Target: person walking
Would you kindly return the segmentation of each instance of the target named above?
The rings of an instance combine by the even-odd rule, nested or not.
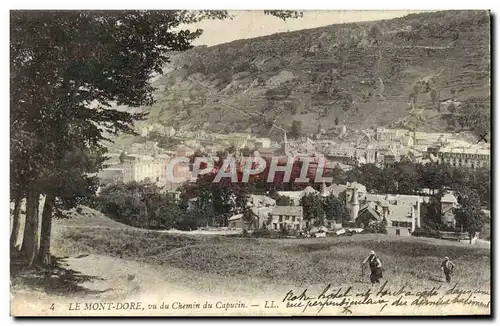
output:
[[[370,267],[371,272],[370,279],[372,285],[376,283],[380,283],[380,278],[382,278],[383,277],[382,272],[382,264],[380,260],[374,251],[370,251],[369,256],[362,262],[362,266],[363,266],[368,263]]]
[[[452,274],[455,267],[455,264],[449,260],[449,257],[445,257],[441,264],[441,268],[444,273],[447,284],[451,282],[451,274]]]

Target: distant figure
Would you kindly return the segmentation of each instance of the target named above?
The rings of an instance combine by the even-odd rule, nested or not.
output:
[[[451,282],[451,274],[452,274],[455,267],[455,265],[454,263],[450,261],[448,257],[445,257],[441,264],[441,268],[445,274],[446,282],[449,283]]]
[[[370,251],[369,256],[362,262],[362,266],[363,266],[367,263],[369,264],[371,272],[370,279],[370,280],[373,286],[374,283],[380,283],[380,278],[382,278],[383,277],[381,268],[382,264],[380,260],[374,251]]]

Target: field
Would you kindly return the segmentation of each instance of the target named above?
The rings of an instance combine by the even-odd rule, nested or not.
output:
[[[484,244],[471,245],[432,239],[378,235],[360,235],[311,239],[274,239],[254,238],[231,235],[178,234],[171,232],[155,232],[129,227],[114,221],[95,211],[85,208],[70,219],[54,220],[52,250],[55,258],[54,270],[14,271],[11,264],[11,304],[15,307],[23,307],[23,314],[30,310],[44,314],[39,310],[48,302],[56,302],[59,314],[66,315],[68,304],[77,300],[104,302],[134,300],[149,303],[173,302],[180,299],[184,302],[227,301],[241,300],[262,305],[267,300],[283,300],[283,296],[291,289],[296,295],[305,290],[317,295],[330,285],[332,289],[351,287],[355,293],[365,293],[370,287],[368,271],[361,272],[360,264],[370,250],[376,250],[383,264],[384,278],[381,284],[374,287],[373,297],[382,289],[396,290],[402,287],[413,293],[435,289],[446,291],[452,287],[457,289],[490,292],[490,247]],[[458,265],[451,285],[445,284],[439,267],[441,260],[446,254]],[[196,310],[187,313],[220,315],[220,310]],[[454,314],[460,311],[449,305],[447,313]],[[163,310],[153,310],[154,315],[165,315]],[[402,312],[391,308],[388,314]],[[441,309],[433,313],[446,313]],[[273,314],[265,309],[262,313]],[[315,314],[315,309],[307,312]]]
[[[261,288],[269,284],[280,286],[301,286],[327,284],[359,283],[361,276],[360,263],[370,250],[375,250],[384,264],[384,278],[395,285],[409,284],[415,287],[425,287],[438,285],[443,281],[439,265],[443,256],[449,256],[457,265],[457,270],[454,276],[457,282],[464,286],[487,290],[490,286],[490,249],[441,240],[380,235],[359,235],[351,237],[343,237],[311,239],[258,239],[235,236],[191,236],[152,232],[126,227],[113,227],[94,225],[94,230],[82,229],[82,222],[74,223],[80,227],[70,227],[71,220],[64,220],[64,228],[57,222],[53,244],[53,253],[57,256],[66,256],[73,257],[84,254],[107,256],[130,260],[166,269],[174,269],[187,275],[198,275],[203,278],[215,277],[225,279],[226,284],[239,283],[244,279],[255,287]],[[367,271],[363,281],[367,282]],[[100,220],[104,224],[105,217]]]

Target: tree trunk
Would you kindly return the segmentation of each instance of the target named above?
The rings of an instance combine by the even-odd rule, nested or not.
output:
[[[30,268],[34,264],[38,249],[38,223],[39,219],[38,217],[39,195],[36,191],[29,191],[27,195],[26,208],[26,220],[21,251],[23,255],[27,259],[27,264]]]
[[[50,195],[46,195],[42,216],[41,232],[40,249],[38,255],[38,262],[42,265],[50,265],[51,261],[50,256],[51,227],[52,221],[52,215],[54,204],[54,197]]]
[[[15,203],[13,215],[13,222],[12,229],[10,237],[10,246],[11,250],[15,249],[17,241],[19,231],[20,227],[20,211],[22,200],[22,194],[18,194],[15,199]]]

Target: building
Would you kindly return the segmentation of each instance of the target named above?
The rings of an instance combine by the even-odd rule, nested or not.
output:
[[[182,144],[177,147],[176,154],[177,157],[189,157],[193,155],[194,155],[195,151],[191,148],[183,144]]]
[[[188,211],[192,211],[196,209],[196,206],[198,201],[198,197],[196,197],[188,199],[188,203],[186,204],[188,204],[187,209]]]
[[[456,167],[463,167],[472,169],[481,168],[490,168],[490,150],[471,146],[467,148],[453,147],[444,147],[440,148],[437,154],[438,162]]]
[[[410,236],[420,222],[419,223],[420,216],[417,216],[415,207],[412,205],[389,205],[385,208],[387,210],[384,217],[386,217],[387,223],[387,228],[388,234],[393,235]]]
[[[269,197],[262,195],[255,195],[251,194],[250,196],[249,194],[247,201],[247,205],[251,207],[272,207],[276,206],[276,200],[273,199]]]
[[[359,213],[355,221],[359,227],[364,228],[374,222],[378,223],[385,222],[387,231],[388,234],[393,235],[410,236],[415,229],[420,226],[420,214],[417,210],[414,205],[406,203],[399,203],[393,204],[389,201],[384,199],[366,202],[360,209]]]
[[[283,196],[287,197],[291,199],[294,206],[297,206],[301,205],[301,200],[303,196],[310,194],[317,194],[321,193],[310,186],[309,186],[304,189],[305,190],[299,191],[279,191],[277,192],[279,196]]]
[[[389,194],[384,195],[380,194],[367,194],[359,201],[362,203],[355,221],[358,226],[365,227],[372,222],[380,222],[385,221],[388,234],[395,235],[410,235],[415,229],[421,227],[421,204],[425,202],[429,202],[430,197],[409,195]],[[354,214],[356,212],[350,211]]]
[[[399,161],[398,157],[392,154],[385,154],[387,155],[383,155],[383,166],[387,168],[388,167],[393,165],[397,162]]]
[[[350,196],[350,208],[349,206],[351,213],[351,222],[354,222],[359,213],[360,205],[358,193],[358,191],[356,187],[354,187],[353,190],[352,196]]]
[[[389,141],[391,142],[400,140],[404,135],[407,131],[405,130],[393,129],[377,128],[375,133],[375,137],[377,141]]]
[[[346,164],[352,163],[354,161],[355,157],[355,147],[350,144],[342,144],[340,147],[336,146],[329,148],[326,154],[327,155],[329,160],[333,160]]]
[[[443,224],[449,227],[454,228],[456,224],[455,215],[455,211],[458,207],[458,200],[453,194],[449,192],[444,195],[441,199],[441,219]]]
[[[359,183],[355,182],[350,183],[348,182],[345,186],[345,200],[346,206],[350,209],[352,203],[357,201],[358,201],[358,203],[366,196],[367,192],[366,187],[363,185]],[[357,197],[355,201],[354,201],[353,196]]]
[[[306,224],[303,219],[303,208],[300,206],[276,206],[272,207],[252,207],[251,212],[253,216],[253,220],[250,222],[245,221],[242,214],[238,214],[231,217],[228,221],[230,228],[241,229],[245,229],[266,228],[273,231],[288,230],[302,230]]]
[[[303,214],[303,210],[302,206],[278,206],[271,208],[270,213],[270,220],[267,224],[269,229],[274,230],[284,230],[282,229],[292,230],[290,229],[300,230],[304,227]]]
[[[265,148],[270,148],[271,146],[271,140],[268,138],[257,138],[254,143],[255,148],[258,150]]]
[[[430,202],[430,197],[428,196],[411,195],[391,194],[366,194],[363,201],[367,202],[374,201],[386,200],[391,203],[396,204],[404,204],[417,206],[419,202],[420,203],[426,203]]]
[[[358,163],[361,164],[375,164],[377,161],[377,149],[372,145],[368,145],[365,147],[357,147],[355,151],[355,157]]]
[[[166,171],[166,161],[156,160],[151,156],[143,155],[128,155],[124,163],[123,162],[124,174],[123,181],[126,183],[135,181],[139,182],[148,180],[152,182],[160,182],[163,176],[161,172]],[[166,178],[166,173],[164,177]]]
[[[129,155],[123,164],[123,183],[134,182],[149,181],[155,183],[161,187],[165,187],[166,190],[173,190],[179,187],[181,184],[189,179],[191,175],[189,164],[185,162],[179,162],[172,164],[171,158],[134,155]]]

